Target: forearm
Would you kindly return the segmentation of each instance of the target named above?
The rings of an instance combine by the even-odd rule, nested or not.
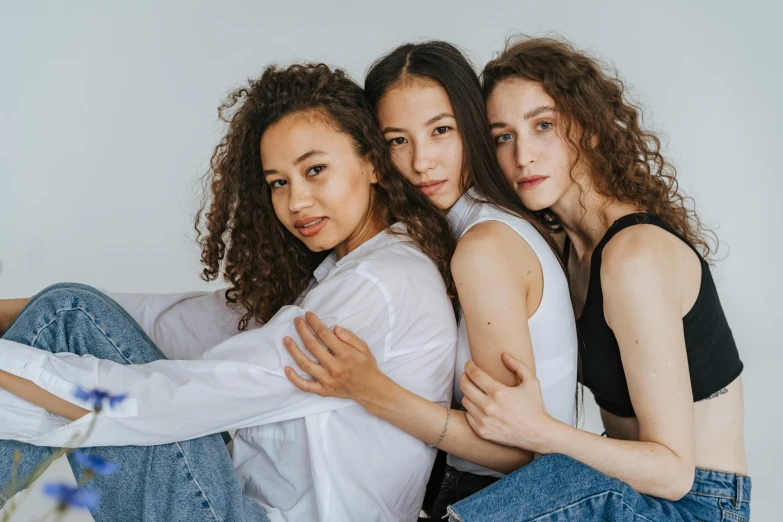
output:
[[[10,325],[14,322],[25,306],[30,300],[30,298],[21,298],[19,299],[0,299],[0,336],[10,327]]]
[[[383,419],[414,437],[430,444],[435,443],[442,434],[446,419],[446,408],[407,390],[388,378],[379,394],[369,400],[360,402],[373,415]],[[467,423],[465,412],[451,409],[449,419],[448,428],[438,447],[450,454],[499,472],[507,474],[532,461],[534,455],[527,450],[505,446],[480,438]]]
[[[690,490],[694,476],[694,464],[681,457],[665,446],[656,442],[640,441],[629,441],[607,438],[574,428],[558,421],[552,421],[556,423],[548,433],[547,439],[540,449],[542,453],[559,453],[567,455],[604,473],[628,483],[635,490],[641,493],[671,500],[678,500]]]
[[[89,413],[89,411],[64,400],[50,393],[36,385],[30,381],[0,370],[0,387],[13,394],[52,413],[67,418],[72,421],[76,420]]]
[[[53,428],[52,423],[43,424],[39,431],[5,429],[6,437],[41,446],[100,446],[164,444],[240,428],[267,424],[313,415],[346,407],[357,407],[352,401],[324,398],[299,392],[282,376],[259,364],[231,360],[230,355],[235,352],[248,353],[248,345],[269,348],[259,358],[270,355],[271,347],[237,336],[233,346],[222,345],[229,359],[183,361],[159,360],[144,364],[127,365],[91,356],[82,357],[72,353],[51,353],[7,340],[0,340],[0,368],[7,374],[0,384],[11,394],[74,421]],[[89,421],[94,417],[81,410],[62,410],[50,403],[53,397],[42,395],[25,380],[55,396],[89,409],[89,402],[71,396],[76,384],[87,390],[98,389],[113,396],[125,395],[126,399],[113,405],[107,405],[92,425]],[[76,434],[83,435],[89,425],[90,439],[74,438]],[[9,376],[16,376],[19,380],[10,380]]]

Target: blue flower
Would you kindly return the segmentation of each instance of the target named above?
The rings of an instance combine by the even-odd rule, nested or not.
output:
[[[99,499],[98,493],[77,487],[73,487],[63,483],[48,483],[44,485],[43,491],[44,495],[51,497],[58,503],[58,509],[64,510],[68,507],[94,509],[97,507]]]
[[[113,395],[105,391],[98,389],[89,390],[89,391],[77,386],[73,394],[78,399],[92,404],[92,409],[99,412],[103,406],[105,401],[108,401],[111,408],[123,402],[127,398],[127,394]]]
[[[77,462],[96,473],[101,475],[108,476],[118,472],[121,468],[118,464],[106,461],[96,455],[89,455],[79,450],[74,451],[73,455]]]

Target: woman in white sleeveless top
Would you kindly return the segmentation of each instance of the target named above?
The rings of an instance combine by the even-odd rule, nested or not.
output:
[[[462,309],[454,398],[461,402],[465,388],[476,385],[462,373],[465,367],[474,363],[497,381],[513,387],[521,381],[504,364],[500,354],[507,352],[535,370],[549,415],[569,424],[574,423],[577,357],[576,327],[565,273],[553,249],[553,240],[521,203],[504,178],[496,158],[478,79],[469,63],[456,48],[444,42],[402,45],[371,66],[364,87],[399,170],[447,214],[459,241],[451,265]],[[381,374],[364,342],[340,327],[332,333],[312,314],[306,320],[330,352],[325,351],[303,322],[297,328],[308,350],[322,363],[313,366],[290,338],[284,342],[296,362],[317,381],[306,381],[289,368],[286,375],[301,389],[322,395],[354,399],[371,413],[429,444],[449,453],[446,476],[434,505],[425,507],[433,518],[441,518],[447,507],[534,459],[532,452],[500,445],[481,438],[475,433],[472,417],[463,410],[450,410],[410,393]]]
[[[472,188],[451,207],[448,216],[453,230],[459,239],[475,227],[483,223],[497,222],[509,227],[523,239],[538,259],[546,286],[537,309],[528,317],[527,321],[537,376],[541,386],[545,405],[550,415],[572,425],[575,410],[574,397],[576,385],[576,334],[574,317],[568,291],[568,284],[558,259],[547,242],[533,225],[523,219],[500,210],[487,203],[482,202],[476,190]],[[460,404],[464,397],[460,384],[463,368],[472,355],[466,323],[463,319],[458,326],[459,340],[455,378],[455,401]],[[475,474],[502,477],[502,474],[451,454],[448,458],[449,465],[461,471],[468,471]]]

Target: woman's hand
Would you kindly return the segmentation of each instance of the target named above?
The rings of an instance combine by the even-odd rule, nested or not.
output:
[[[366,406],[375,397],[382,393],[389,379],[379,370],[376,360],[367,344],[347,329],[336,326],[333,333],[315,314],[309,312],[305,314],[306,321],[300,318],[295,319],[295,326],[307,349],[321,364],[315,363],[305,356],[294,340],[289,337],[284,338],[284,346],[301,369],[315,378],[315,382],[306,380],[300,376],[290,367],[285,367],[286,376],[301,390],[322,396],[351,399],[358,403]]]
[[[460,388],[465,395],[462,403],[467,411],[466,420],[476,434],[485,439],[508,446],[516,447],[539,453],[546,453],[544,446],[549,432],[558,422],[549,415],[545,409],[539,383],[535,376],[526,365],[507,353],[503,353],[501,357],[507,368],[518,376],[522,383],[512,388],[499,382],[480,369],[474,362],[468,361],[460,381]]]

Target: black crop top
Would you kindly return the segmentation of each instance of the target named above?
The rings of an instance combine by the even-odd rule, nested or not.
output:
[[[596,247],[592,255],[587,294],[582,314],[576,323],[581,339],[579,348],[582,367],[581,382],[592,391],[599,406],[612,414],[622,417],[635,417],[630,398],[617,341],[604,316],[603,297],[600,275],[603,248],[620,230],[639,224],[648,224],[660,227],[687,243],[684,238],[658,217],[650,214],[638,213],[622,217],[613,223]],[[683,318],[684,334],[693,397],[695,401],[703,400],[728,385],[740,375],[743,368],[732,333],[720,303],[715,285],[708,264],[694,247],[689,244],[699,258],[702,270],[700,290],[695,304]],[[568,239],[565,246],[566,262],[570,247]]]

